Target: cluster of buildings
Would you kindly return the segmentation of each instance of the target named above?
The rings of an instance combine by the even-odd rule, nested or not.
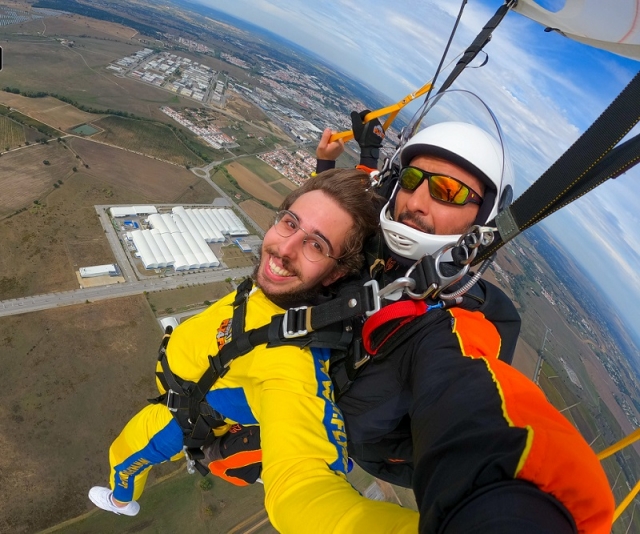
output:
[[[307,180],[315,170],[316,166],[316,158],[303,150],[299,150],[292,153],[282,149],[258,155],[257,157],[278,171],[291,181],[300,186]]]
[[[206,102],[213,100],[223,104],[226,87],[225,79],[221,79],[216,71],[205,65],[194,61],[165,51],[155,55],[151,49],[146,48],[129,56],[119,59],[111,64],[107,68],[121,74],[168,90],[200,102]]]
[[[194,50],[198,52],[204,53],[208,53],[211,49],[207,46],[192,40],[184,38],[179,36],[175,37],[169,34],[164,34],[169,38],[176,41],[181,45],[188,47],[190,50]]]
[[[260,108],[285,131],[294,139],[300,142],[315,142],[320,136],[323,129],[329,127],[337,131],[351,130],[350,111],[371,108],[371,102],[367,105],[358,99],[339,93],[317,77],[297,69],[272,58],[258,54],[260,76],[257,83],[249,86],[247,82],[240,83],[236,80],[228,87],[245,99],[252,102]],[[389,126],[381,152],[381,157],[389,157],[395,151],[394,140],[398,138],[399,131]],[[357,151],[357,146],[354,141],[350,147]]]
[[[254,90],[237,83],[233,85],[229,84],[229,89],[233,90],[247,100],[251,101],[259,107],[272,118],[277,119],[278,123],[295,139],[301,142],[305,142],[318,140],[323,130],[319,128],[314,124],[296,111],[279,103],[276,97],[271,93],[259,87]]]
[[[106,69],[113,70],[116,72],[124,72],[129,69],[137,65],[154,52],[150,48],[145,48],[142,50],[140,50],[129,56],[126,56],[117,60],[109,65]]]
[[[568,376],[570,380],[574,385],[580,389],[584,389],[576,373],[575,372],[564,359],[565,358],[560,357],[560,362]]]
[[[221,53],[221,58],[227,62],[243,69],[250,69],[250,65],[243,60],[232,55],[227,53]]]
[[[211,146],[216,149],[237,147],[238,146],[234,138],[229,136],[220,130],[211,125],[198,126],[184,116],[183,113],[176,111],[166,106],[164,106],[159,109],[164,113],[196,135],[200,137]]]
[[[249,233],[243,223],[232,210],[206,208],[186,209],[182,206],[176,206],[168,213],[158,213],[154,206],[110,207],[112,217],[124,217],[134,215],[149,215],[145,222],[147,227],[126,232],[126,238],[133,246],[145,269],[172,268],[176,271],[214,267],[218,267],[220,263],[210,247],[209,243],[222,243],[229,237],[245,236]]]

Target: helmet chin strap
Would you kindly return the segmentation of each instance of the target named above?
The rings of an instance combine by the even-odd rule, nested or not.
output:
[[[447,243],[431,254],[426,254],[416,260],[404,257],[389,247],[391,256],[405,266],[409,265],[404,277],[399,278],[385,291],[390,294],[383,298],[397,300],[403,292],[413,299],[420,300],[427,298],[438,299],[451,302],[460,298],[479,280],[492,261],[493,257],[487,259],[473,276],[461,287],[450,293],[445,293],[446,290],[461,281],[467,273],[481,246],[485,247],[493,242],[496,228],[475,225],[457,239]],[[454,250],[459,251],[456,255],[458,260],[454,264],[451,260],[451,254]]]

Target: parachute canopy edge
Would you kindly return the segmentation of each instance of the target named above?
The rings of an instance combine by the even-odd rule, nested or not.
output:
[[[636,0],[608,0],[604,2],[600,0],[565,0],[564,5],[559,11],[553,12],[542,7],[534,0],[519,0],[513,10],[522,15],[579,42],[636,60],[640,60],[640,10]]]

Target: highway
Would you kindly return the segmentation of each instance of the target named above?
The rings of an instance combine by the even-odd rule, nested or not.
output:
[[[18,298],[0,301],[0,317],[20,314],[78,304],[141,294],[145,292],[159,291],[222,281],[228,278],[238,278],[251,275],[254,267],[244,267],[234,269],[209,272],[189,273],[167,277],[160,277],[139,281],[132,281],[106,286],[79,289]]]

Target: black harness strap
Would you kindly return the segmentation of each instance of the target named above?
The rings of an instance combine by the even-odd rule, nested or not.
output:
[[[304,318],[300,317],[293,319],[286,319],[297,325],[304,323],[305,329],[309,332],[316,331],[333,324],[347,320],[357,316],[361,316],[377,311],[373,292],[370,285],[365,284],[355,287],[351,287],[341,292],[340,296],[330,301],[314,307],[296,309],[296,312],[304,313]],[[285,316],[286,317],[291,311],[290,309]]]
[[[166,351],[171,331],[169,326],[161,344],[158,357],[162,370],[156,374],[166,393],[155,399],[149,399],[154,403],[165,403],[182,430],[185,450],[189,460],[202,458],[201,447],[210,443],[215,437],[212,430],[225,424],[224,417],[212,408],[205,400],[207,394],[218,379],[226,374],[232,361],[263,344],[272,347],[287,345],[326,348],[347,349],[353,337],[351,329],[347,328],[350,319],[375,310],[375,296],[369,285],[352,288],[342,297],[315,307],[305,307],[287,311],[284,315],[275,315],[270,323],[259,328],[245,331],[247,304],[252,287],[252,279],[246,279],[238,287],[233,304],[234,308],[231,325],[232,337],[215,356],[208,355],[209,366],[197,383],[184,380],[172,372],[168,363]],[[203,475],[209,472],[196,461],[194,465]]]
[[[638,73],[612,103],[570,148],[528,189],[510,206],[499,214],[494,221],[487,223],[488,227],[497,225],[499,234],[491,245],[481,248],[472,265],[478,264],[493,254],[500,247],[526,229],[590,190],[609,178],[614,178],[640,162],[640,142],[637,135],[633,138],[617,147],[615,147],[640,119],[640,73]]]
[[[466,50],[438,91],[439,94],[447,90],[457,78],[460,74],[482,50],[486,44],[490,41],[493,32],[516,2],[510,0],[498,8],[496,12],[488,22],[484,26],[480,32]]]

